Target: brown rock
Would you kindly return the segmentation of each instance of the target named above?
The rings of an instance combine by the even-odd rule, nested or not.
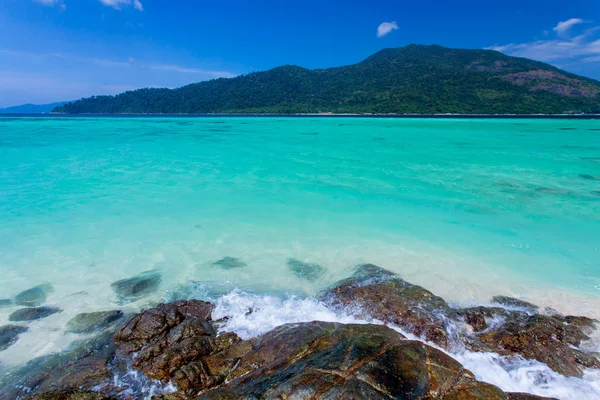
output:
[[[31,396],[27,400],[111,400],[115,399],[115,398],[96,392],[82,390],[76,389],[64,391],[54,392],[50,392]]]
[[[558,400],[560,399],[552,398],[548,398],[534,395],[525,393],[507,393],[508,397],[508,400]]]
[[[320,298],[325,302],[333,306],[348,306],[356,303],[365,314],[360,317],[372,317],[389,324],[394,324],[409,332],[448,349],[450,345],[447,329],[448,319],[456,318],[456,312],[440,297],[436,296],[422,287],[408,283],[391,272],[371,264],[366,264],[358,267],[353,276],[321,294]]]

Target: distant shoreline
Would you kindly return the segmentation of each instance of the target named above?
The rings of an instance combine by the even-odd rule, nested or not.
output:
[[[114,114],[92,113],[73,114],[63,113],[44,113],[40,114],[0,114],[0,118],[5,117],[129,117],[133,118],[154,117],[186,117],[191,118],[214,117],[305,117],[338,118],[350,117],[357,118],[403,118],[408,119],[412,118],[431,119],[600,119],[600,114],[334,114],[312,113],[284,114],[260,113],[208,113],[196,114],[182,113],[178,114],[160,113],[130,113]]]

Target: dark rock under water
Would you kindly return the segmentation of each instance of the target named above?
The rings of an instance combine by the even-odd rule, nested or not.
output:
[[[225,257],[220,260],[217,261],[212,264],[213,265],[217,266],[223,269],[233,269],[246,267],[247,264],[240,260],[240,259],[232,257]]]
[[[18,322],[23,322],[36,320],[40,319],[45,318],[51,315],[62,312],[62,309],[56,307],[44,306],[42,307],[24,308],[16,311],[9,315],[9,321]]]
[[[0,327],[0,351],[5,350],[17,341],[20,334],[25,332],[29,329],[23,326],[17,325],[6,325]]]
[[[13,304],[11,300],[9,299],[0,299],[0,308],[10,307]]]
[[[112,283],[111,286],[113,290],[119,299],[120,302],[125,303],[134,301],[157,291],[162,281],[160,273],[153,271],[146,271],[136,276],[120,280]]]
[[[299,278],[310,282],[314,282],[323,276],[326,272],[326,268],[325,268],[318,264],[311,263],[307,263],[294,259],[288,259],[287,264],[290,271]]]
[[[91,333],[106,328],[123,317],[123,312],[119,310],[112,310],[114,311],[109,311],[86,313],[79,314],[72,318],[66,325],[66,332],[83,334],[86,333]]]
[[[24,291],[15,296],[15,304],[23,306],[32,307],[37,307],[43,304],[46,300],[48,294],[52,292],[53,288],[50,284],[42,284],[44,285],[39,285]]]

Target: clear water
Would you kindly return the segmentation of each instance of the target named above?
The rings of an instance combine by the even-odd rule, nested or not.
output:
[[[282,302],[289,295],[306,302],[322,288],[350,274],[351,267],[367,261],[392,270],[457,304],[482,303],[495,294],[512,295],[563,311],[600,318],[600,122],[580,120],[527,120],[231,117],[225,118],[62,118],[0,118],[0,298],[11,298],[21,291],[44,282],[55,286],[47,302],[63,308],[64,312],[30,324],[30,331],[0,356],[2,365],[16,365],[36,356],[63,349],[75,336],[64,333],[64,324],[78,312],[116,308],[117,299],[109,284],[147,270],[159,270],[164,280],[158,293],[125,306],[134,310],[158,300],[194,296],[231,296],[234,289]],[[327,273],[314,283],[297,278],[285,264],[289,257],[327,267]],[[224,257],[237,257],[248,265],[244,268],[227,270],[211,264]],[[13,307],[0,308],[0,325],[6,324]]]

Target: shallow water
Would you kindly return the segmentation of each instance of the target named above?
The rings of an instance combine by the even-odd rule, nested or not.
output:
[[[79,312],[122,308],[110,283],[153,269],[162,274],[160,290],[124,306],[133,311],[159,300],[192,297],[227,299],[239,290],[279,304],[292,295],[310,305],[316,292],[347,275],[356,264],[371,261],[458,304],[483,303],[496,294],[513,295],[564,312],[600,317],[600,166],[600,131],[595,130],[599,121],[566,120],[303,118],[230,117],[226,118],[27,118],[0,118],[0,270],[3,276],[0,299],[11,298],[36,284],[53,284],[46,304],[61,307],[64,312],[33,322],[15,345],[0,353],[2,366],[19,365],[31,358],[64,349],[77,335],[63,333],[66,322]],[[288,265],[289,258],[323,266],[327,271],[312,281],[297,275]],[[328,310],[310,312],[309,306],[283,322],[324,318]],[[0,325],[4,325],[16,307],[0,308]],[[239,263],[212,264],[226,257],[236,258]],[[250,327],[239,328],[250,336]]]

